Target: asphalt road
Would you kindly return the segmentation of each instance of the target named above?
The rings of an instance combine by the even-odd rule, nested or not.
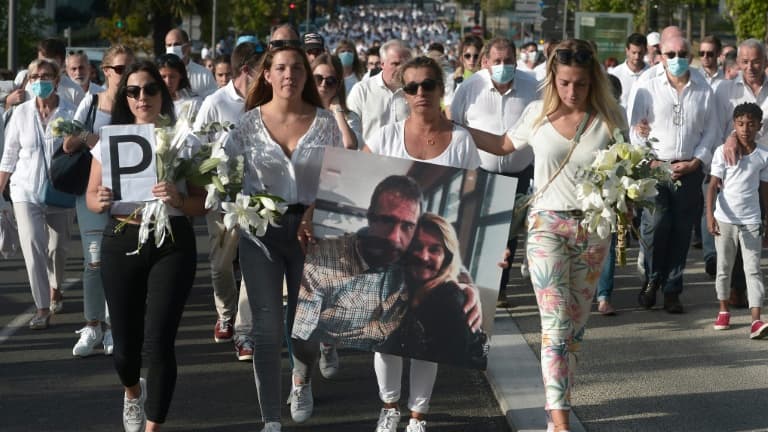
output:
[[[31,331],[25,326],[33,313],[33,304],[22,259],[0,260],[0,432],[52,431],[120,431],[123,393],[111,360],[100,353],[84,359],[72,357],[71,350],[78,337],[74,332],[83,326],[82,289],[79,281],[81,264],[79,238],[74,236],[70,246],[72,255],[67,262],[64,312],[53,318],[49,330]],[[214,344],[212,333],[215,316],[209,273],[205,227],[197,223],[199,262],[196,281],[182,320],[177,342],[179,373],[175,395],[164,431],[260,431],[262,427],[251,364],[235,360],[232,344]],[[291,421],[288,406],[283,409],[283,431],[354,432],[374,430],[380,407],[371,353],[341,351],[341,374],[333,381],[324,380],[318,372],[314,381],[315,409],[313,418],[299,426]],[[482,372],[444,366],[439,369],[428,421],[429,432],[505,432],[510,430]],[[283,392],[287,397],[289,382],[288,360],[283,354]],[[407,375],[404,386],[403,403],[407,396]]]

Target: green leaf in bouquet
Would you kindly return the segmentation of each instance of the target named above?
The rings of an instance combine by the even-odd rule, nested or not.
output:
[[[220,179],[218,176],[215,175],[211,177],[211,182],[221,194],[226,192],[225,188]]]
[[[202,174],[209,172],[217,168],[217,167],[220,162],[220,158],[208,158],[201,163],[198,168],[198,172]]]

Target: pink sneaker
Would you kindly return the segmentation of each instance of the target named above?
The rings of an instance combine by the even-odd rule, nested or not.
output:
[[[716,330],[726,330],[730,328],[730,312],[719,312],[719,313],[713,327],[715,331]]]
[[[757,320],[752,323],[751,328],[750,339],[761,339],[768,336],[768,325],[761,320]]]

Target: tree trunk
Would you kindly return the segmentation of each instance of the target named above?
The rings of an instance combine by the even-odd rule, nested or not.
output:
[[[700,39],[705,37],[707,34],[707,21],[708,9],[708,5],[705,4],[703,8],[702,7],[700,22]]]
[[[692,14],[691,5],[687,4],[685,8],[686,20],[686,37],[689,41],[693,41],[692,30]]]

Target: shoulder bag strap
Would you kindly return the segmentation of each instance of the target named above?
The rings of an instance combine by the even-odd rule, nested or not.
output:
[[[92,104],[90,105],[86,120],[86,126],[91,130],[89,131],[94,132],[93,126],[94,127],[96,112],[98,108],[98,94],[93,94]]]

